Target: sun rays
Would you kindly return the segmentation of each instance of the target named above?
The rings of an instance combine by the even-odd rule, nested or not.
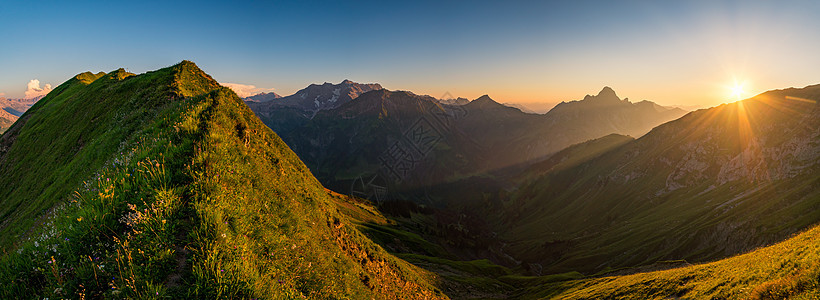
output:
[[[745,95],[743,83],[734,83],[736,84],[732,87],[731,88],[731,94],[735,99],[739,101]]]
[[[746,81],[740,81],[735,78],[732,84],[725,85],[725,87],[728,92],[728,96],[734,101],[738,101],[744,99],[747,95],[746,88],[748,88]]]

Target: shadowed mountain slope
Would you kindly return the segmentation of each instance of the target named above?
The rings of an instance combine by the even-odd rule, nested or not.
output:
[[[587,162],[571,168],[547,173],[522,186],[507,204],[504,237],[514,241],[510,251],[527,260],[538,262],[551,272],[574,270],[589,272],[612,268],[650,264],[658,260],[681,259],[700,261],[722,258],[778,241],[820,220],[817,208],[820,197],[820,142],[818,107],[816,101],[820,100],[820,85],[805,88],[770,91],[750,99],[690,113],[679,119],[660,126],[641,138],[623,145]]]
[[[448,105],[430,97],[417,95],[407,92],[371,91],[338,108],[319,112],[311,119],[289,131],[279,125],[283,138],[306,163],[325,186],[341,193],[350,193],[351,182],[360,178],[378,176],[380,185],[386,187],[390,197],[440,205],[458,202],[468,202],[476,196],[473,192],[496,192],[508,184],[508,177],[568,146],[614,133],[637,133],[679,116],[683,111],[661,107],[650,102],[635,104],[617,98],[611,89],[606,88],[597,96],[589,96],[583,100],[560,105],[555,113],[540,115],[523,113],[518,109],[502,105],[485,95],[463,105]],[[452,195],[442,196],[438,191],[453,183],[463,186],[475,180],[485,181],[487,189],[465,191],[455,202]],[[283,117],[276,121],[288,123],[288,119]]]

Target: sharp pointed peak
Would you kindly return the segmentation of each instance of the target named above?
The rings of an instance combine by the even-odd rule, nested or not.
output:
[[[612,104],[624,102],[617,95],[613,89],[608,86],[604,86],[600,92],[596,95],[586,95],[581,102],[602,104],[607,103]]]
[[[472,101],[477,102],[489,102],[498,103],[495,101],[490,97],[486,94]]]
[[[499,107],[505,107],[505,106],[497,102],[491,98],[487,95],[484,95],[466,104],[470,106],[471,107],[476,107],[484,109],[488,108]]]
[[[601,91],[596,95],[599,97],[605,97],[610,98],[615,97],[613,98],[618,98],[617,94],[615,92],[612,88],[608,86],[604,86]]]

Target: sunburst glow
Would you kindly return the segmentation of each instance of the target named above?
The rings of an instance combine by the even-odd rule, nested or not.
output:
[[[730,88],[731,92],[731,96],[737,100],[739,100],[745,95],[743,83],[736,83]]]

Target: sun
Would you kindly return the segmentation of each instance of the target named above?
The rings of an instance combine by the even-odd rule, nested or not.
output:
[[[736,82],[731,88],[730,86],[731,96],[737,100],[739,100],[745,95],[743,83],[738,83]]]

